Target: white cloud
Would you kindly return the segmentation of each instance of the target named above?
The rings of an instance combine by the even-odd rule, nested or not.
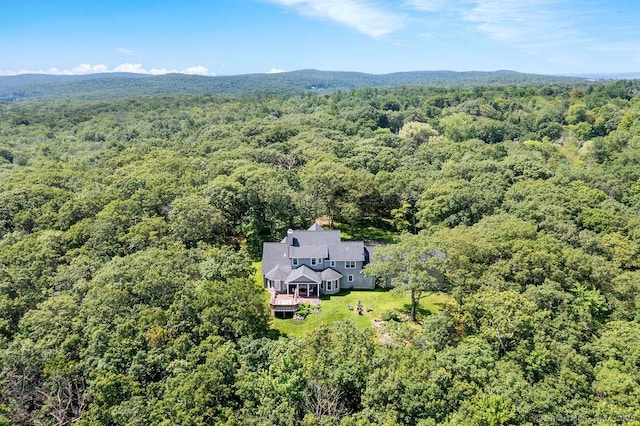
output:
[[[265,0],[268,2],[291,8],[304,15],[326,18],[350,27],[361,33],[375,38],[379,38],[401,29],[405,24],[405,17],[374,5],[370,1],[358,0]]]
[[[463,12],[463,19],[475,23],[475,28],[495,40],[512,44],[520,47],[544,49],[549,46],[565,44],[570,40],[572,44],[581,39],[580,33],[572,29],[572,19],[562,8],[564,2],[560,0],[520,0],[516,2],[509,0],[475,0],[475,6]]]
[[[126,55],[131,56],[135,55],[135,51],[131,49],[121,47],[116,49],[117,52]]]
[[[588,49],[593,52],[597,52],[599,54],[604,54],[614,58],[626,58],[629,62],[629,67],[636,67],[640,66],[640,40],[631,40],[633,41],[616,42],[610,43],[595,42],[590,45]]]
[[[439,11],[451,5],[451,2],[446,0],[406,0],[403,5],[404,7],[420,11],[430,12],[434,12]]]
[[[626,42],[609,43],[598,45],[591,46],[590,49],[591,50],[599,52],[612,53],[617,53],[640,54],[640,46],[639,41],[630,41]]]
[[[212,76],[216,73],[210,73],[206,67],[200,65],[188,67],[182,70],[160,69],[154,68],[147,70],[141,63],[124,63],[109,69],[105,64],[81,64],[71,69],[60,69],[53,67],[46,70],[31,70],[21,69],[16,71],[6,70],[0,70],[0,76],[8,76],[26,74],[72,75],[82,75],[100,73],[111,73],[120,72],[154,75],[161,75],[171,73],[175,73],[195,75],[205,75]]]
[[[142,74],[149,74],[150,72],[145,69],[142,65],[143,64],[135,63],[125,63],[114,67],[113,72],[139,73]]]
[[[74,72],[71,70],[60,70],[54,67],[44,70],[43,69],[37,70],[29,70],[25,69],[13,70],[4,70],[0,71],[0,75],[7,76],[19,75],[24,74],[38,74],[61,75],[74,75]]]
[[[206,67],[202,66],[198,65],[200,66],[193,66],[185,69],[182,73],[186,74],[195,75],[211,75]]]
[[[72,74],[84,74],[101,73],[105,73],[110,71],[107,66],[103,64],[89,65],[91,64],[82,64],[70,70]]]
[[[482,34],[490,39],[524,50],[532,54],[548,57],[561,50],[558,56],[566,56],[573,46],[585,44],[587,37],[579,29],[578,22],[580,15],[567,0],[403,0],[402,7],[413,10],[413,16],[428,18],[429,34],[451,34],[446,27],[462,31],[461,25]],[[441,29],[440,33],[434,31],[434,26]]]
[[[267,74],[273,74],[282,73],[286,71],[284,69],[276,68],[271,68],[268,72],[267,70]]]
[[[172,73],[179,73],[181,72],[177,70],[161,69],[152,68],[152,69],[147,71],[145,70],[144,74],[158,75],[162,75]]]

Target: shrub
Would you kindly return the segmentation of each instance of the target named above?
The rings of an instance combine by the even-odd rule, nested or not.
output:
[[[400,316],[399,316],[397,312],[391,310],[387,310],[382,313],[381,317],[383,321],[392,321],[401,322],[402,320]]]

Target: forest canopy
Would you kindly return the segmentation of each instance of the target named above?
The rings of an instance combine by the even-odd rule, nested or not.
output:
[[[54,100],[0,104],[0,424],[217,424],[358,425],[639,424],[640,415],[640,83],[636,80],[576,85],[364,88],[327,94],[308,93],[292,96],[157,95],[98,101]],[[269,327],[270,315],[264,294],[252,278],[263,241],[279,241],[289,228],[304,229],[320,217],[352,234],[367,237],[372,228],[394,236],[393,252],[408,259],[428,259],[433,250],[447,254],[437,264],[443,281],[423,288],[448,293],[452,302],[415,323],[388,324],[386,344],[347,323],[325,324],[303,338],[280,335]],[[419,283],[425,268],[406,269],[407,283]]]

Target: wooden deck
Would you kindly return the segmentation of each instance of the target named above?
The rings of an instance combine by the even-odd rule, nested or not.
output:
[[[294,295],[282,294],[276,294],[271,296],[270,305],[271,309],[275,312],[294,312],[299,309],[300,302],[300,298],[296,298]]]
[[[320,305],[320,299],[316,298],[296,297],[295,295],[287,294],[272,294],[270,302],[270,306],[273,312],[294,312],[298,310],[301,304]]]

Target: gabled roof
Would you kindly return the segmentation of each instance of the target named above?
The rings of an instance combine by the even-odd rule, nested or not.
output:
[[[338,244],[331,245],[329,248],[329,257],[331,260],[342,261],[349,260],[364,261],[365,259],[364,243],[361,241],[349,241],[347,242],[342,242]]]
[[[310,231],[318,232],[320,231],[324,231],[324,228],[321,226],[316,222],[314,222],[314,224],[307,230]]]
[[[274,281],[284,281],[291,271],[290,267],[288,269],[280,265],[277,265],[264,275],[267,279]]]
[[[330,268],[328,268],[320,272],[320,278],[324,281],[330,281],[337,280],[341,278],[342,278],[342,274]]]
[[[286,237],[282,242],[286,243],[289,245],[297,247],[308,246],[330,246],[334,244],[338,244],[341,242],[340,231],[336,230],[311,231],[289,230]]]
[[[268,279],[279,280],[270,277],[281,277],[286,271],[288,280],[292,269],[291,259],[295,258],[302,259],[326,259],[334,261],[358,261],[366,263],[370,260],[370,250],[364,247],[364,241],[341,241],[340,230],[325,230],[315,222],[308,230],[287,230],[287,236],[280,242],[268,242],[263,244],[263,256],[262,273]],[[316,265],[319,270],[322,266]],[[273,269],[279,266],[281,269]],[[305,278],[314,278],[308,276]]]
[[[285,281],[287,283],[308,283],[310,282],[320,284],[322,280],[318,274],[310,268],[304,265],[293,270],[286,278]]]
[[[262,274],[265,275],[275,267],[279,265],[286,269],[288,266],[290,271],[290,261],[288,257],[288,247],[286,244],[270,242],[265,242],[263,245],[262,270]]]

